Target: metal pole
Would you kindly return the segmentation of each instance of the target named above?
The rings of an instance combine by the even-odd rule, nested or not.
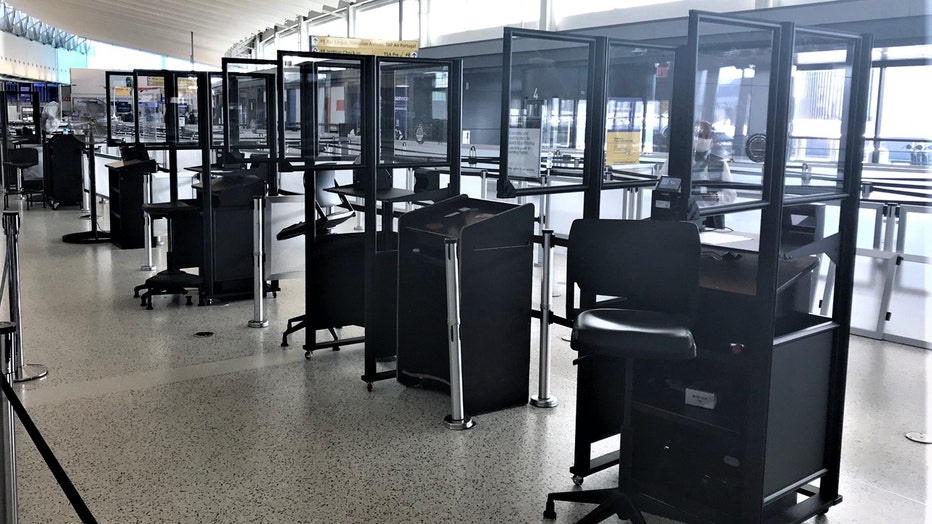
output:
[[[487,184],[487,170],[483,168],[480,172],[481,187],[480,188],[480,198],[483,200],[487,200],[487,191],[488,193]]]
[[[263,205],[265,201],[265,197],[259,196],[254,198],[254,256],[255,260],[254,271],[254,312],[253,319],[248,322],[248,327],[255,328],[261,328],[269,326],[269,322],[264,315],[264,248],[264,234]]]
[[[558,399],[550,394],[550,371],[551,349],[550,333],[551,291],[553,256],[552,242],[554,233],[553,229],[546,229],[542,231],[543,261],[540,300],[541,318],[540,322],[539,359],[539,392],[537,396],[531,396],[530,405],[541,408],[550,408],[558,406]]]
[[[876,324],[876,334],[879,339],[883,338],[888,317],[896,273],[901,260],[900,255],[895,253],[895,228],[900,204],[885,204],[885,229],[883,241],[883,251],[896,255],[883,261],[884,280],[881,301]]]
[[[15,382],[21,382],[41,378],[48,374],[47,367],[37,364],[24,364],[23,354],[19,264],[18,237],[20,222],[19,212],[14,211],[3,211],[3,227],[7,242],[7,259],[9,266],[9,293],[10,321],[16,324],[16,328],[13,349],[12,362]]]
[[[152,219],[148,212],[145,212],[145,205],[152,202],[152,173],[143,173],[143,203],[145,226],[145,234],[144,245],[146,252],[147,259],[146,264],[141,266],[139,270],[146,271],[154,271],[158,268],[153,264],[153,247],[152,243],[153,233],[153,224]]]
[[[457,430],[466,430],[475,426],[475,421],[465,415],[464,410],[461,357],[460,322],[460,313],[459,294],[460,288],[457,249],[458,241],[454,239],[445,239],[445,262],[447,305],[448,341],[450,368],[450,381],[452,414],[444,418],[444,423],[448,429]]]
[[[3,473],[0,477],[0,490],[2,494],[0,501],[0,512],[4,523],[16,523],[18,519],[18,507],[14,415],[12,407],[6,395],[0,395],[0,417],[2,417],[2,431],[0,435],[3,444],[1,457]],[[0,322],[0,365],[3,369],[0,369],[8,383],[12,383],[13,379],[12,357],[14,345],[12,340],[17,326],[10,322]]]

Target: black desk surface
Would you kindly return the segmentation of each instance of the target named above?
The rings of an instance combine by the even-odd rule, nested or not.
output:
[[[420,195],[409,190],[397,188],[389,188],[391,189],[377,190],[375,197],[377,201],[392,202],[404,202],[413,201],[421,199]],[[355,197],[364,198],[366,195],[364,189],[353,186],[342,186],[338,187],[333,187],[325,189],[326,191],[350,197]]]
[[[711,248],[703,245],[703,255],[701,260],[700,279],[700,284],[702,288],[748,295],[756,295],[758,260],[758,253],[742,252],[737,260],[720,258],[729,251],[718,248]],[[819,263],[818,257],[811,256],[781,260],[778,266],[778,292],[790,285],[798,279],[817,267]]]
[[[158,167],[154,159],[145,160],[131,159],[133,160],[119,161],[106,164],[106,167],[110,169],[120,169],[124,168],[135,167],[140,170],[149,169],[155,170]]]
[[[238,168],[222,167],[218,165],[211,165],[210,170],[212,175],[218,175],[234,173],[238,171],[243,171],[243,168]],[[203,172],[203,165],[198,165],[194,166],[184,167],[185,170],[194,172],[199,173]]]

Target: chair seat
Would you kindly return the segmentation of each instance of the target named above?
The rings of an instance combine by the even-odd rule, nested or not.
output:
[[[38,162],[4,162],[4,165],[12,168],[19,169],[26,169],[38,165]]]
[[[152,219],[169,218],[189,213],[196,213],[200,211],[199,207],[187,203],[183,201],[177,201],[173,202],[164,202],[143,204],[142,208]]]
[[[650,311],[608,308],[597,308],[581,312],[577,317],[572,336],[571,347],[578,351],[620,358],[654,359],[667,360],[692,359],[696,357],[696,346],[685,318],[679,316]]]

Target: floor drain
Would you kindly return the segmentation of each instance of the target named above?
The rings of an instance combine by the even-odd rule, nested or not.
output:
[[[195,337],[200,338],[206,338],[210,337],[214,335],[214,333],[209,331],[201,331],[203,332],[198,332],[194,334]]]

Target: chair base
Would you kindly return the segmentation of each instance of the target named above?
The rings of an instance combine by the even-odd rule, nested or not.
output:
[[[636,507],[628,494],[617,488],[584,491],[557,492],[548,494],[546,506],[542,516],[546,519],[556,519],[556,514],[554,504],[556,500],[571,502],[598,504],[598,506],[580,520],[577,524],[592,524],[601,522],[615,515],[634,524],[646,524],[646,521],[641,513]]]
[[[187,300],[187,305],[192,305],[192,298],[188,291],[193,290],[199,290],[201,283],[201,277],[177,270],[165,270],[149,278],[142,284],[134,288],[134,298],[141,298],[140,306],[145,306],[147,310],[152,310],[152,296],[159,295],[170,295],[174,294],[185,295]],[[141,295],[139,294],[142,289],[146,291]]]

